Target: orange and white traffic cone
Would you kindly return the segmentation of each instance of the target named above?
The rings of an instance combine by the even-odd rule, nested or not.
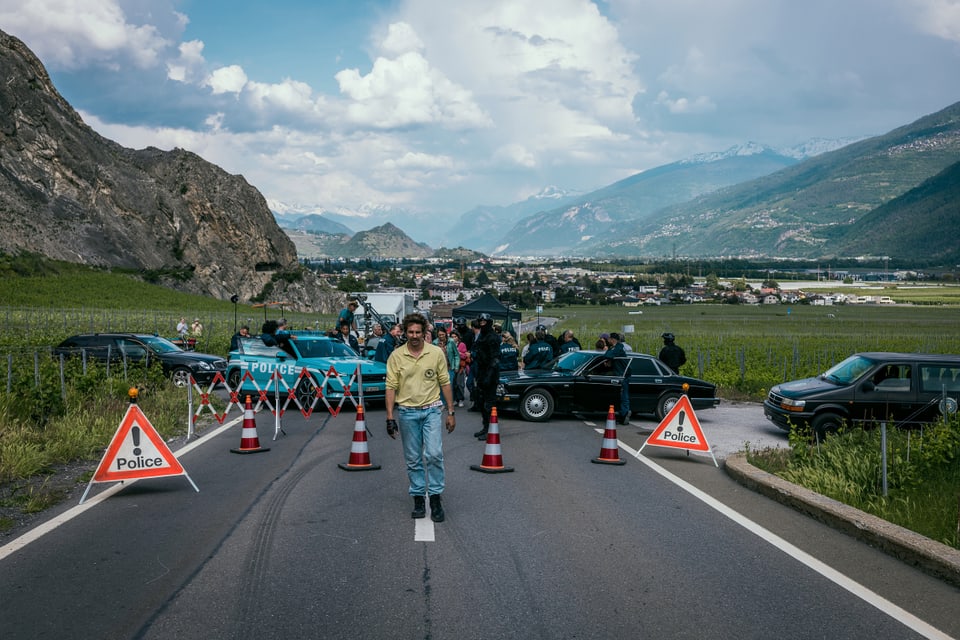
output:
[[[616,416],[614,406],[610,405],[607,418],[600,455],[598,458],[593,458],[590,462],[601,464],[624,465],[626,461],[619,459],[619,448],[617,443],[616,422]]]
[[[268,451],[271,449],[261,447],[256,429],[255,417],[250,395],[246,397],[242,427],[241,442],[239,449],[231,449],[231,452],[243,454],[248,454]]]
[[[480,465],[470,465],[472,470],[488,473],[497,473],[514,472],[514,467],[504,467],[501,452],[500,439],[498,423],[497,410],[495,406],[491,410],[490,422],[488,428],[484,454]]]
[[[379,470],[381,465],[373,465],[370,458],[367,440],[367,434],[364,416],[363,405],[358,405],[357,412],[357,417],[354,429],[350,455],[348,463],[337,464],[342,470],[353,471]]]

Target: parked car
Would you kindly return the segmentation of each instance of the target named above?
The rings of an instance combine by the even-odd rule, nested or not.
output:
[[[772,387],[764,403],[764,416],[786,432],[794,426],[809,427],[818,439],[838,430],[843,424],[875,424],[885,420],[901,427],[914,427],[935,421],[940,415],[956,413],[960,390],[960,356],[905,353],[870,352],[854,354],[818,376],[784,383]]]
[[[688,396],[695,411],[715,407],[719,404],[714,383],[676,374],[654,357],[646,354],[627,352],[626,363],[612,363],[602,352],[589,350],[566,352],[557,357],[544,369],[525,370],[501,373],[498,388],[498,410],[518,411],[524,420],[539,422],[547,421],[555,413],[606,413],[610,405],[619,406],[621,376],[615,373],[628,364],[630,372],[630,397],[631,411],[635,414],[653,414],[660,420],[669,412],[683,394]]]
[[[286,385],[293,390],[304,407],[311,405],[317,387],[322,388],[323,394],[331,404],[339,403],[348,382],[360,365],[364,399],[370,400],[384,400],[386,385],[386,366],[382,363],[363,358],[343,342],[318,333],[292,332],[286,350],[280,346],[269,346],[258,336],[240,339],[236,350],[230,352],[227,364],[227,380],[229,387],[243,394],[256,394],[258,389],[274,389],[272,378],[278,370]],[[355,398],[360,395],[359,385],[355,380],[350,387],[350,392]],[[339,379],[327,375],[332,367],[340,375]],[[301,372],[305,368],[310,379],[301,378]],[[282,385],[279,391],[284,395],[286,390]]]
[[[191,375],[199,385],[207,385],[212,382],[218,372],[222,375],[226,372],[226,360],[221,356],[185,351],[165,338],[156,335],[135,333],[94,333],[74,335],[66,339],[53,349],[53,355],[82,356],[101,362],[109,360],[116,362],[125,360],[139,363],[155,359],[161,362],[164,374],[171,378],[174,384],[179,387],[189,386]]]

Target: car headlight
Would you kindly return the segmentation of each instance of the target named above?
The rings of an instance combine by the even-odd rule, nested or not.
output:
[[[800,412],[804,410],[805,404],[805,400],[796,400],[788,398],[782,398],[780,402],[780,407],[787,411],[791,411]]]
[[[506,395],[506,388],[504,384],[502,383],[498,383],[496,390],[497,397],[498,396],[502,396]]]
[[[209,363],[205,361],[201,361],[196,364],[198,364],[198,368],[204,370],[211,370],[215,367]]]

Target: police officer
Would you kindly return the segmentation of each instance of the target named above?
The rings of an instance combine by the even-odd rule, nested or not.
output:
[[[553,359],[554,355],[553,349],[546,339],[546,333],[544,325],[538,325],[535,335],[535,342],[530,345],[526,355],[523,359],[525,369],[541,369],[546,367],[549,362]]]
[[[502,341],[500,347],[500,368],[501,372],[506,371],[517,371],[519,364],[519,349],[513,337],[507,330],[502,333]]]
[[[476,403],[482,415],[482,429],[473,435],[478,438],[486,438],[493,407],[496,401],[496,389],[499,381],[500,363],[500,336],[493,329],[492,317],[487,313],[480,313],[477,319],[480,329],[474,344],[474,351],[476,355],[475,387],[477,391],[478,398]]]
[[[658,355],[658,359],[668,366],[675,372],[679,373],[680,369],[686,361],[685,353],[683,349],[675,344],[675,335],[669,332],[665,332],[661,336],[664,342],[664,346],[660,351]]]
[[[631,414],[629,389],[630,375],[629,363],[620,333],[612,332],[609,337],[610,346],[603,356],[610,361],[613,374],[621,377],[621,392],[620,423],[626,425],[629,421]]]

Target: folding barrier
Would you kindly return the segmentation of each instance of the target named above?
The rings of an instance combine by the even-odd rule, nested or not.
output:
[[[280,419],[292,403],[307,420],[321,405],[333,417],[337,417],[347,400],[355,409],[363,404],[363,387],[361,369],[358,364],[352,374],[347,377],[331,366],[326,372],[312,371],[302,368],[292,388],[278,371],[273,372],[263,388],[247,370],[237,383],[236,388],[231,388],[227,380],[218,372],[206,389],[200,387],[192,375],[188,389],[188,439],[195,434],[194,430],[196,422],[206,410],[222,425],[234,407],[242,414],[244,410],[241,394],[255,396],[254,412],[267,408],[276,418],[274,440],[281,432]],[[228,395],[227,405],[221,413],[217,411],[211,400],[218,385],[222,385]],[[359,392],[355,395],[351,390],[355,383]],[[194,391],[200,399],[195,406]],[[332,404],[330,394],[339,398]],[[250,387],[255,390],[251,394]],[[246,386],[246,391],[240,392]]]

